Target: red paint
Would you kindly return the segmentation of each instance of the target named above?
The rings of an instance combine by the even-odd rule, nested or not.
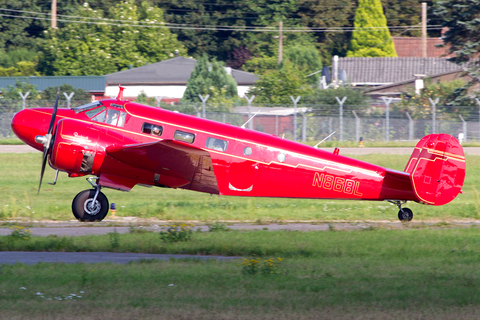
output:
[[[100,186],[129,191],[136,184],[188,189],[215,194],[243,196],[332,199],[407,200],[437,205],[448,203],[456,197],[462,187],[465,175],[465,160],[462,148],[454,138],[444,134],[427,136],[418,143],[404,173],[339,155],[337,149],[332,153],[263,133],[152,107],[115,99],[101,101],[106,111],[113,110],[126,113],[124,127],[92,121],[85,111],[59,109],[56,120],[55,137],[50,156],[50,166],[68,172],[71,177],[89,174],[99,177]],[[52,112],[50,108],[36,108],[19,111],[12,120],[12,129],[19,138],[36,149],[43,151],[43,146],[34,141],[36,135],[45,135]],[[221,151],[207,148],[207,138],[214,138],[228,142],[227,150]],[[162,127],[162,136],[141,132],[145,123]],[[175,132],[194,135],[193,143],[175,140]]]

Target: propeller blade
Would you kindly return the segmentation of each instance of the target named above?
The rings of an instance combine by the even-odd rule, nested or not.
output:
[[[50,123],[49,126],[47,134],[46,133],[47,141],[44,147],[41,172],[39,184],[38,189],[38,194],[39,194],[46,166],[48,156],[54,137],[52,137],[58,106],[60,88],[58,88],[55,102]]]
[[[53,110],[52,115],[51,121],[49,126],[48,131],[47,133],[50,134],[53,132],[53,128],[55,123],[56,115],[58,107],[59,96],[60,88],[58,88],[55,102]]]
[[[47,159],[48,155],[48,149],[46,148],[44,148],[43,157],[41,173],[40,178],[38,189],[37,195],[38,194],[39,194],[41,186],[41,185],[43,178],[46,166]]]

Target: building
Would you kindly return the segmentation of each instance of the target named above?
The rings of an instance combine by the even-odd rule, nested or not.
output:
[[[165,98],[162,100],[174,100],[178,101],[183,95],[186,89],[186,85],[194,68],[197,61],[194,59],[183,57],[176,57],[174,58],[132,69],[122,71],[106,75],[106,83],[105,96],[116,96],[118,93],[118,84],[125,88],[124,95],[125,99],[137,97],[142,91],[150,97],[159,96]],[[238,95],[243,97],[250,87],[258,80],[257,76],[252,73],[242,71],[229,68],[225,68],[228,74],[231,74],[237,83]]]

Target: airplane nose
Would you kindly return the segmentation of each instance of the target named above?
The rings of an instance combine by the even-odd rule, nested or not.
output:
[[[17,137],[24,142],[29,145],[41,151],[43,150],[43,145],[35,141],[35,137],[39,135],[45,135],[46,130],[43,117],[33,110],[31,109],[24,109],[15,114],[12,120],[11,125],[12,130]]]

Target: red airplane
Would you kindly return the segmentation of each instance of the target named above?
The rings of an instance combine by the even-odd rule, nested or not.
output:
[[[100,190],[104,187],[127,191],[136,185],[189,189],[201,192],[232,196],[375,200],[388,201],[396,204],[399,208],[398,218],[402,221],[410,221],[414,215],[410,209],[401,207],[409,200],[430,205],[444,205],[453,200],[461,190],[464,182],[466,165],[463,149],[455,138],[446,134],[430,134],[418,142],[404,172],[378,166],[339,155],[337,149],[332,153],[260,132],[139,104],[123,100],[123,87],[117,98],[94,102],[75,108],[58,110],[58,93],[54,107],[26,109],[17,113],[12,120],[12,130],[22,141],[44,153],[39,188],[41,184],[47,160],[50,166],[58,171],[67,172],[69,177],[91,176],[88,180],[93,188],[79,193],[73,200],[72,209],[74,216],[81,221],[101,221],[108,214],[109,206],[107,198]]]

